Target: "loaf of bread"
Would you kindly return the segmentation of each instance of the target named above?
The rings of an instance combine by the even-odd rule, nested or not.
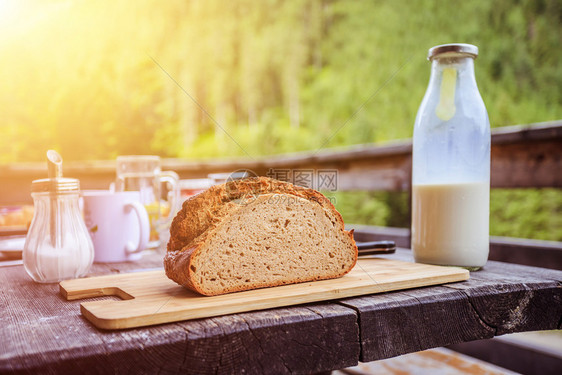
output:
[[[352,231],[345,231],[342,217],[329,200],[319,192],[270,178],[261,177],[231,181],[211,188],[185,201],[172,223],[164,263],[167,276],[179,284],[204,295],[214,295],[280,285],[341,277],[352,269],[357,260],[357,250]]]

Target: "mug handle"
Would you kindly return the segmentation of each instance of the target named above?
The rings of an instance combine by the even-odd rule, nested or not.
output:
[[[149,218],[145,207],[140,203],[135,201],[135,202],[126,203],[125,207],[134,210],[136,214],[138,219],[139,229],[139,237],[138,246],[135,248],[129,241],[125,248],[126,253],[130,254],[139,252],[145,249],[147,245],[149,240],[150,228]]]
[[[159,174],[160,183],[168,183],[171,187],[170,192],[168,195],[168,199],[167,201],[170,207],[170,211],[166,217],[160,217],[160,226],[164,228],[168,226],[171,222],[176,213],[179,209],[180,200],[179,187],[179,176],[176,172],[172,171],[164,171]]]

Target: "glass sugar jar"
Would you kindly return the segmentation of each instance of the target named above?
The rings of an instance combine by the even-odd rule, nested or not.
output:
[[[430,82],[417,114],[414,130],[413,144],[412,195],[412,248],[416,261],[433,264],[459,266],[474,270],[483,266],[487,261],[489,249],[490,144],[490,126],[487,112],[476,83],[474,71],[474,61],[478,54],[478,47],[468,44],[448,44],[434,47],[429,50],[428,58],[432,64]]]
[[[44,283],[58,282],[62,280],[84,276],[89,270],[93,262],[94,252],[93,244],[89,233],[85,225],[79,205],[79,180],[71,178],[62,178],[62,158],[54,150],[49,150],[47,154],[49,173],[49,178],[32,181],[32,195],[34,203],[34,216],[29,229],[23,251],[23,262],[26,271],[34,281]]]

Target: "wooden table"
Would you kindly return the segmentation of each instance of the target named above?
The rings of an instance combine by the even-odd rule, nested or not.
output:
[[[314,373],[355,365],[359,361],[371,361],[426,349],[522,331],[560,329],[562,313],[562,271],[558,271],[489,261],[484,270],[472,273],[469,281],[446,285],[298,306],[118,331],[99,331],[79,314],[79,301],[67,302],[58,294],[58,284],[36,284],[26,275],[22,266],[0,267],[0,373],[187,373],[249,373]],[[161,255],[150,253],[137,262],[107,265],[94,264],[91,275],[125,272],[161,266]],[[412,261],[411,252],[400,249],[392,258]]]

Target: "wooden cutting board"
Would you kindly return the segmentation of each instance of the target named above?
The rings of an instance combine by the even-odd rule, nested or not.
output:
[[[157,324],[279,307],[398,290],[465,280],[469,279],[469,271],[460,268],[436,266],[377,258],[364,258],[359,260],[353,270],[342,278],[303,283],[248,291],[210,297],[199,295],[180,286],[166,277],[163,270],[122,274],[70,280],[60,282],[60,293],[68,300],[112,295],[119,296],[122,300],[99,300],[81,303],[81,313],[98,328],[107,329],[120,329],[145,326]]]

